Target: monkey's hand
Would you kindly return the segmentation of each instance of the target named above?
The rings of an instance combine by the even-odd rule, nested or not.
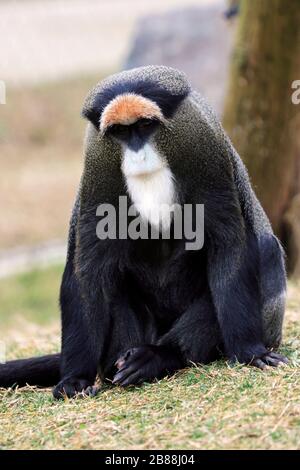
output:
[[[59,399],[64,399],[65,397],[72,398],[70,397],[81,396],[81,397],[88,396],[94,396],[98,389],[93,386],[93,382],[87,380],[82,378],[70,377],[62,380],[56,385],[53,390],[53,394],[54,398]]]
[[[252,350],[238,356],[235,356],[231,358],[230,362],[234,363],[238,361],[238,362],[248,364],[259,368],[263,370],[268,366],[277,367],[288,363],[288,359],[285,357],[277,353],[272,351],[268,351],[264,346],[259,346],[256,351]]]
[[[145,382],[149,382],[163,377],[174,372],[182,366],[181,360],[174,351],[165,346],[147,345],[130,349],[117,360],[116,365],[118,371],[114,377],[113,384],[122,386],[137,385]]]
[[[272,351],[267,351],[265,354],[260,357],[253,358],[251,362],[250,361],[250,365],[257,367],[263,370],[268,366],[277,367],[281,365],[286,364],[288,363],[288,359],[286,357]]]

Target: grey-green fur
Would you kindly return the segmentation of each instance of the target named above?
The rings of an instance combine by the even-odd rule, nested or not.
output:
[[[205,100],[198,92],[192,91],[184,74],[168,67],[158,66],[148,66],[122,72],[109,77],[95,86],[86,99],[84,106],[84,112],[93,106],[96,96],[107,87],[125,80],[150,79],[174,94],[189,90],[189,93],[177,110],[175,114],[156,135],[154,143],[160,152],[165,156],[174,175],[181,175],[177,181],[183,193],[189,194],[188,199],[181,202],[200,203],[199,195],[207,189],[218,188],[223,189],[223,175],[226,175],[235,187],[245,222],[252,229],[259,239],[267,234],[273,236],[272,228],[266,215],[255,195],[250,183],[247,171],[240,158],[211,108]],[[92,210],[99,204],[108,202],[116,204],[118,196],[126,193],[126,189],[121,171],[121,153],[118,145],[105,136],[101,135],[92,124],[88,123],[84,146],[85,162],[79,197],[81,212]],[[270,270],[262,270],[260,281],[263,312],[265,343],[270,347],[276,347],[280,343],[285,304],[285,288],[277,292],[274,288],[275,283]],[[269,261],[262,259],[261,263]]]

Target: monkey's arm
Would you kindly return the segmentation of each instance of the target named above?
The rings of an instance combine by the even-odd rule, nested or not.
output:
[[[61,380],[53,391],[54,398],[62,398],[64,394],[70,397],[82,392],[88,393],[92,392],[91,386],[94,384],[96,376],[99,357],[99,350],[97,347],[97,333],[96,322],[87,313],[87,306],[81,296],[78,281],[73,269],[72,262],[68,260],[63,277],[60,299],[62,315],[62,347],[60,372]]]
[[[244,235],[238,237],[231,232],[231,237],[227,234],[210,247],[208,262],[208,278],[225,348],[225,352],[231,361],[238,361],[242,363],[250,363],[260,368],[270,365],[274,366],[286,361],[281,356],[268,351],[263,339],[263,320],[259,282],[260,265],[258,241],[255,235],[248,228],[243,232],[241,227],[237,232]]]
[[[225,236],[211,244],[208,260],[208,278],[213,300],[215,306],[227,356],[233,360],[237,359],[239,362],[248,363],[255,357],[259,357],[267,352],[262,342],[263,335],[259,299],[258,276],[258,255],[255,238],[251,235],[242,240],[237,237],[230,238]]]
[[[283,249],[274,234],[270,223],[251,186],[247,171],[241,159],[227,138],[226,145],[228,149],[228,154],[232,163],[235,184],[244,217],[248,224],[256,235],[259,244],[260,266],[260,286],[261,306],[264,328],[264,335],[265,343],[270,347],[278,347],[281,341],[282,335],[282,327],[285,309],[286,287],[286,280],[285,257]]]
[[[68,253],[67,261],[63,276],[60,294],[60,298],[62,329],[62,346],[60,370],[61,380],[54,389],[53,392],[55,398],[62,398],[64,394],[70,397],[79,392],[87,391],[89,387],[93,385],[97,373],[98,357],[98,349],[96,348],[97,338],[97,330],[94,320],[87,312],[88,307],[85,300],[82,296],[78,277],[75,272],[75,258],[76,236],[77,214],[78,206],[75,205],[70,227]]]

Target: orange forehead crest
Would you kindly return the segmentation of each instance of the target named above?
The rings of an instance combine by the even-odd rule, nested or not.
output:
[[[140,95],[132,93],[126,93],[116,97],[105,107],[100,120],[100,130],[103,132],[109,127],[115,124],[129,125],[135,122],[139,119],[144,118],[152,119],[155,118],[163,120],[163,115],[158,105],[153,101]]]

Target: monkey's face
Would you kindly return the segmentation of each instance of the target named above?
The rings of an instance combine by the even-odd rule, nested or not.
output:
[[[164,159],[156,152],[154,142],[155,134],[158,130],[161,124],[158,120],[142,118],[130,125],[115,124],[108,129],[107,134],[109,137],[115,140],[121,145],[122,153],[122,163],[121,167],[125,177],[150,174],[158,171],[164,167],[165,163]]]
[[[140,184],[141,181],[151,181],[152,186],[154,176],[158,182],[158,175],[167,175],[173,153],[168,151],[170,146],[164,145],[169,139],[173,142],[176,132],[166,132],[173,127],[172,122],[178,108],[188,95],[190,91],[190,87],[184,75],[173,69],[161,66],[150,66],[126,71],[108,78],[94,88],[88,96],[83,109],[83,114],[93,125],[98,132],[97,143],[100,160],[111,161],[111,166],[106,168],[112,172],[113,165],[118,165],[125,178],[128,186],[129,179]],[[160,181],[156,186],[162,185]]]
[[[106,138],[112,139],[118,143],[121,147],[122,153],[122,161],[121,165],[122,171],[125,177],[145,175],[154,173],[162,169],[165,165],[165,160],[156,152],[154,142],[156,133],[163,124],[164,118],[160,109],[156,103],[140,95],[132,93],[129,93],[118,96],[112,100],[103,111],[100,122],[100,129]]]

